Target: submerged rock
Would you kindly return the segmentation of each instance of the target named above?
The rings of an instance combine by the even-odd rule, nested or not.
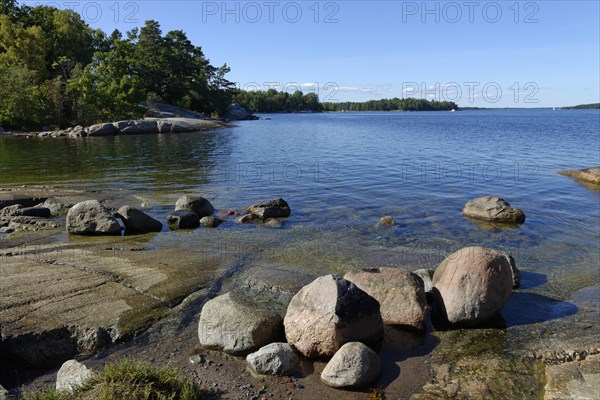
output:
[[[333,275],[326,275],[318,278],[311,283],[303,287],[292,299],[288,307],[284,320],[285,332],[288,342],[301,353],[308,357],[324,357],[331,356],[347,342],[360,341],[370,346],[377,348],[381,345],[383,338],[383,323],[380,312],[380,306],[377,301],[350,281]]]
[[[521,224],[525,222],[525,215],[523,211],[517,208],[513,207],[503,199],[495,196],[484,196],[471,200],[466,203],[462,212],[463,215],[470,218],[501,223],[508,223]]]
[[[251,214],[263,220],[267,220],[273,218],[288,218],[291,212],[289,205],[282,198],[278,198],[273,200],[261,202],[253,205],[247,208],[246,211]]]
[[[225,221],[222,219],[210,216],[206,216],[208,217],[202,217],[200,220],[200,225],[205,228],[215,228],[217,227]]]
[[[122,207],[117,211],[116,216],[122,220],[125,227],[126,231],[139,233],[154,232],[160,232],[162,229],[162,223],[151,217],[140,210],[126,205]]]
[[[118,222],[104,206],[98,200],[88,200],[77,204],[70,209],[67,215],[66,222],[67,231],[72,234],[81,235],[121,235],[121,228]]]
[[[214,208],[210,202],[206,198],[199,196],[195,196],[185,195],[178,199],[175,205],[175,211],[186,210],[194,212],[200,218],[207,216],[211,216],[214,212]]]
[[[433,297],[435,310],[441,317],[451,323],[472,326],[478,325],[486,322],[495,316],[509,300],[512,292],[513,282],[511,267],[505,255],[497,251],[480,247],[465,247],[447,257],[437,268],[433,277]]]
[[[90,379],[94,376],[94,373],[83,364],[75,360],[70,360],[63,363],[57,374],[56,387],[56,391],[64,391],[72,393],[76,389],[82,386]]]
[[[300,370],[300,359],[288,343],[271,343],[261,348],[256,352],[250,354],[246,357],[246,361],[249,367],[258,374],[267,375],[292,375]]]
[[[357,272],[349,272],[343,277],[352,282],[380,303],[381,316],[385,325],[400,325],[421,331],[425,329],[425,320],[427,303],[422,279],[411,272],[398,268],[374,268]]]
[[[387,215],[387,216],[382,217],[379,222],[378,225],[385,226],[392,226],[396,225],[396,222],[392,216]]]
[[[242,355],[247,354],[280,339],[283,333],[282,319],[276,312],[259,305],[247,297],[230,292],[206,302],[202,309],[198,326],[198,334],[201,345],[208,349],[220,350],[233,355]]]
[[[370,386],[377,381],[381,373],[381,363],[379,358],[375,352],[361,342],[351,342],[343,345],[335,354],[328,363],[321,374],[321,381],[327,385],[338,388],[352,387],[357,388]]]

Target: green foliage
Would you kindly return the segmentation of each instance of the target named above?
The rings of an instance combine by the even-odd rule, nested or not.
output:
[[[278,91],[272,88],[266,91],[238,91],[234,97],[234,101],[247,108],[259,113],[284,112],[322,112],[322,107],[318,97],[315,93],[310,93],[304,94],[299,90],[290,95],[289,93],[282,91]]]
[[[232,84],[224,77],[229,71],[228,66],[214,67],[204,55],[201,48],[193,45],[182,30],[172,31],[163,36],[158,21],[146,21],[144,27],[128,32],[125,39],[118,30],[108,36],[101,31],[92,29],[72,10],[61,10],[48,6],[19,6],[14,0],[0,0],[0,83],[6,84],[0,91],[0,124],[4,127],[22,129],[39,127],[45,124],[64,126],[80,124],[85,125],[119,119],[137,118],[143,115],[143,109],[137,105],[148,98],[157,98],[164,102],[208,114],[224,115],[233,94]]]
[[[168,366],[159,369],[144,363],[125,359],[118,363],[106,365],[105,370],[88,381],[83,387],[79,388],[72,394],[61,392],[51,389],[40,391],[24,393],[24,400],[65,400],[88,399],[141,399],[164,400],[193,400],[209,398],[210,393],[204,391],[189,378],[182,378],[178,369]]]
[[[424,99],[408,98],[401,99],[397,98],[391,99],[373,100],[365,102],[349,102],[327,103],[323,103],[324,110],[327,111],[446,111],[459,108],[455,102],[429,100]]]

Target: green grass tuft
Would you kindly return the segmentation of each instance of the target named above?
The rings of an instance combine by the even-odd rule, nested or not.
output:
[[[178,369],[170,366],[158,368],[142,362],[125,359],[118,363],[106,365],[105,370],[88,381],[83,387],[79,388],[72,394],[57,391],[53,389],[24,393],[23,399],[28,400],[108,400],[198,400],[212,398],[211,393],[203,390],[188,377],[182,378]]]

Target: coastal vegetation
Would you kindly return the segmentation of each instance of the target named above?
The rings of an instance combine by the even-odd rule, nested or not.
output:
[[[171,399],[192,400],[215,398],[207,392],[203,390],[189,378],[181,377],[179,369],[168,366],[158,368],[142,362],[123,359],[122,361],[112,364],[107,364],[103,372],[94,376],[82,386],[76,389],[73,393],[51,389],[27,392],[24,396],[24,400],[63,400],[86,399],[148,399],[167,400]]]
[[[44,5],[21,6],[14,0],[2,0],[0,12],[0,127],[22,129],[45,126],[62,127],[141,117],[145,110],[138,105],[143,101],[168,103],[184,108],[208,114],[224,115],[233,93],[233,83],[224,78],[230,69],[226,64],[219,67],[213,66],[200,47],[192,44],[183,31],[176,29],[163,35],[158,21],[147,21],[141,29],[135,28],[125,34],[117,30],[108,35],[87,25],[77,13]]]
[[[322,103],[324,111],[447,111],[458,108],[457,103],[446,101],[441,101],[412,98],[394,98],[390,99],[372,100],[364,102],[328,102]]]
[[[258,113],[285,112],[319,112],[323,111],[323,106],[319,101],[318,95],[311,92],[304,94],[302,91],[298,90],[291,94],[284,91],[278,91],[272,88],[266,91],[238,91],[234,97],[234,101],[240,104],[246,108]]]

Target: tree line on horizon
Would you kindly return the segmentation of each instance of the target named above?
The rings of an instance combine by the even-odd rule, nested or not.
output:
[[[322,103],[324,111],[401,111],[447,111],[460,108],[456,103],[448,101],[441,101],[411,98],[395,98],[390,99],[372,100],[364,102],[328,102]]]

